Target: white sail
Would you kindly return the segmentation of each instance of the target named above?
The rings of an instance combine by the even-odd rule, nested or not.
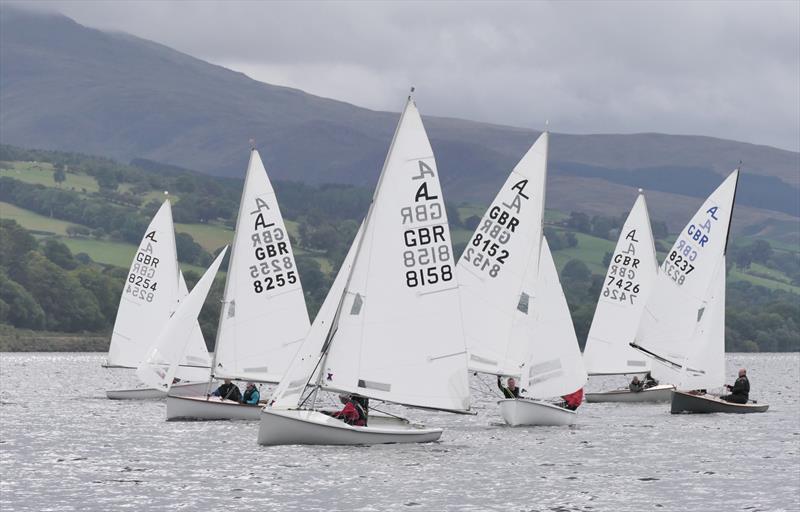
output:
[[[133,259],[122,293],[109,349],[107,365],[114,366],[136,368],[143,359],[148,349],[154,342],[160,330],[174,309],[178,295],[178,266],[171,208],[169,201],[165,200],[149,225]]]
[[[622,228],[607,271],[587,340],[583,356],[588,374],[618,374],[644,372],[651,369],[650,358],[631,347],[643,309],[649,297],[658,268],[651,226],[644,195],[640,193]]]
[[[216,343],[213,375],[218,378],[234,378],[267,382],[277,382],[285,372],[310,326],[304,296],[289,237],[272,187],[258,152],[252,150],[242,195],[228,272]]]
[[[677,383],[680,377],[677,370],[686,364],[689,354],[695,350],[695,334],[706,313],[712,281],[725,252],[738,176],[738,168],[711,194],[680,234],[664,261],[656,278],[651,296],[646,305],[637,330],[635,343],[665,365],[653,365],[653,374],[666,382]]]
[[[409,97],[391,146],[365,223],[363,237],[357,252],[332,340],[322,367],[324,386],[328,389],[351,392],[378,399],[409,405],[455,411],[468,410],[469,404],[466,358],[454,261],[445,207],[433,153],[416,106]]]
[[[200,381],[207,380],[211,363],[210,357],[205,342],[199,323],[197,319],[191,331],[191,336],[177,372],[176,377],[183,381]],[[188,289],[182,272],[179,272],[179,287],[178,291],[179,301],[181,301],[188,296]]]
[[[186,298],[181,301],[174,313],[163,326],[154,344],[147,353],[144,361],[136,370],[137,375],[145,384],[166,392],[171,386],[181,360],[184,356],[188,345],[195,334],[195,329],[199,328],[197,318],[204,303],[222,260],[227,250],[227,246],[217,257]]]
[[[540,257],[538,261],[538,278],[535,290],[535,295],[530,306],[534,320],[535,330],[529,333],[529,359],[522,372],[521,386],[526,392],[525,397],[541,399],[560,396],[577,391],[586,383],[587,377],[567,302],[560,283],[557,270],[547,242],[543,237]]]
[[[524,358],[527,342],[526,336],[515,336],[514,332],[519,330],[518,324],[530,318],[520,311],[520,304],[526,304],[530,298],[531,288],[526,281],[535,281],[541,245],[548,146],[548,135],[546,131],[538,139],[514,169],[481,220],[458,263],[457,272],[459,283],[466,343],[469,354],[468,363],[470,370],[501,375],[518,375],[520,361]]]
[[[328,337],[342,299],[355,256],[356,250],[360,242],[363,232],[363,223],[362,223],[327,295],[305,339],[302,343],[287,371],[281,380],[273,396],[272,408],[297,408],[307,384],[315,385],[315,368],[320,361],[324,345]]]
[[[677,384],[680,389],[711,389],[721,387],[725,382],[725,366],[724,362],[725,340],[725,310],[726,272],[725,257],[723,256],[714,273],[714,278],[706,296],[702,317],[698,323],[691,343],[691,347],[679,380]]]

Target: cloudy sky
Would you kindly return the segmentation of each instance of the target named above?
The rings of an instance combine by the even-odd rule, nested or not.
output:
[[[424,113],[541,129],[547,119],[553,131],[577,133],[606,133],[655,132],[710,135],[800,151],[800,1],[726,2],[491,2],[248,2],[124,1],[108,2],[63,0],[35,2],[36,6],[58,10],[85,25],[122,31],[156,41],[211,62],[241,71],[258,80],[300,88],[308,92],[379,110],[399,110],[408,85],[417,86],[417,101]]]

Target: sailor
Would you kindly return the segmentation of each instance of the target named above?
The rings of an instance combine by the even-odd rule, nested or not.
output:
[[[248,382],[244,393],[241,402],[244,404],[257,405],[259,401],[260,397],[260,393],[258,389],[253,382]]]
[[[659,384],[657,380],[653,378],[650,372],[648,371],[645,376],[644,379],[644,389],[648,389],[652,387],[656,386]]]
[[[220,398],[239,402],[241,399],[241,393],[239,389],[236,385],[232,383],[230,379],[224,379],[224,383],[215,390],[212,394],[214,396],[222,397]]]
[[[731,390],[731,394],[723,396],[720,398],[726,401],[735,403],[744,404],[748,402],[749,397],[750,385],[746,373],[746,369],[743,368],[738,371],[738,377],[733,386],[725,384],[726,389]]]
[[[641,392],[644,388],[644,384],[643,382],[639,380],[638,376],[634,376],[628,387],[631,392]]]
[[[577,409],[582,403],[584,395],[583,388],[580,389],[572,393],[565,395],[561,397],[564,402],[560,405],[565,408],[573,411]]]
[[[499,388],[503,393],[505,398],[510,399],[519,398],[519,389],[516,385],[515,379],[512,377],[507,378],[507,386],[503,386],[500,375],[497,379],[497,384]]]
[[[362,416],[359,410],[355,403],[348,394],[341,394],[339,397],[342,404],[344,404],[344,408],[340,411],[335,412],[330,414],[332,417],[343,420],[347,424],[355,426],[366,426],[366,418]]]

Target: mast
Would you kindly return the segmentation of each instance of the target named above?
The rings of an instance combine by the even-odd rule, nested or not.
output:
[[[226,275],[226,281],[221,302],[220,314],[219,316],[214,348],[211,364],[207,393],[209,394],[215,374],[221,329],[220,328],[226,313],[226,299],[229,293],[229,288],[231,284],[231,276],[229,271]],[[234,261],[234,256],[236,245],[236,236],[239,231],[239,222],[241,218],[244,200],[240,200],[233,240],[231,245],[229,257],[229,262]],[[252,161],[255,150],[255,142],[252,138],[249,140],[250,146],[250,161]],[[250,167],[249,162],[243,185],[243,196],[247,186]]]
[[[729,221],[723,251],[723,256],[727,256],[727,250],[731,229],[733,212],[735,204],[736,196],[738,189],[738,185],[739,175],[742,163],[741,159],[735,171],[737,173],[735,182],[734,187],[733,197],[731,203],[731,218]]]

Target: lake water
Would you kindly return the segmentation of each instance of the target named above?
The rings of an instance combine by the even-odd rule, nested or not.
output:
[[[446,429],[440,442],[421,445],[390,445],[367,447],[263,447],[256,445],[256,422],[166,422],[164,401],[134,402],[105,400],[103,390],[133,383],[132,372],[102,369],[100,354],[1,354],[0,359],[0,509],[21,511],[116,510],[412,510],[597,511],[699,510],[720,511],[800,510],[800,354],[728,354],[728,375],[732,381],[737,367],[747,367],[753,389],[751,397],[772,406],[764,415],[670,415],[667,404],[584,404],[579,410],[579,424],[573,427],[511,428],[503,426],[490,391],[493,381],[473,379],[476,417],[394,408],[408,417]],[[587,389],[597,390],[622,380],[591,381]]]

